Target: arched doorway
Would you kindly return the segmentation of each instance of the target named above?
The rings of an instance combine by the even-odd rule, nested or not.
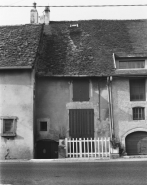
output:
[[[127,155],[147,155],[147,132],[141,131],[135,131],[137,132],[133,132],[127,135],[125,140],[126,146],[126,151]]]
[[[39,140],[41,141],[37,141],[36,150],[36,155],[37,159],[53,159],[58,158],[58,145],[59,143],[55,141],[51,140]]]

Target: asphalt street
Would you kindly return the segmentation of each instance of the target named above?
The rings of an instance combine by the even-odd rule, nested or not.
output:
[[[147,161],[130,161],[128,162],[92,162],[86,163],[82,162],[78,163],[68,163],[50,162],[46,163],[28,162],[23,162],[15,163],[17,162],[5,163],[0,163],[0,184],[26,185],[90,185],[147,185]]]

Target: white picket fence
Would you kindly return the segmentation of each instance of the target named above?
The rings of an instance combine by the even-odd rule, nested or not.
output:
[[[110,158],[110,138],[101,138],[87,139],[83,138],[85,139],[78,138],[80,139],[75,139],[65,138],[66,153],[66,157],[73,158],[91,158],[89,157],[98,158]]]

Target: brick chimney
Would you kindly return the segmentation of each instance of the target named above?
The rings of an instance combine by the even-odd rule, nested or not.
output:
[[[49,6],[46,6],[44,12],[45,10],[45,22],[44,20],[45,25],[48,25],[50,20],[50,11]]]
[[[34,1],[33,5],[33,9],[31,9],[30,16],[30,23],[33,24],[37,24],[38,22],[38,13],[36,8],[36,4]]]

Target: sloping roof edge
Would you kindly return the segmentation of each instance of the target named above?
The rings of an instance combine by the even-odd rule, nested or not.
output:
[[[0,67],[0,70],[7,70],[10,69],[8,70],[17,69],[33,69],[33,66],[13,66],[11,67]]]

